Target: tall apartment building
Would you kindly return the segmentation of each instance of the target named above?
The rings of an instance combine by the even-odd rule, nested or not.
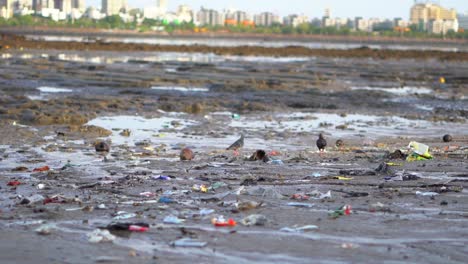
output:
[[[157,7],[162,14],[163,12],[163,14],[167,12],[167,0],[157,0]]]
[[[72,7],[73,9],[77,9],[84,12],[86,9],[85,0],[72,0]]]
[[[60,10],[60,11],[65,13],[66,14],[70,14],[72,9],[72,0],[54,0],[54,8]]]
[[[280,18],[279,16],[269,12],[265,12],[254,16],[254,21],[255,25],[262,26],[270,26],[273,24],[277,24],[281,23]]]
[[[32,3],[32,9],[37,13],[39,13],[43,10],[41,9],[54,8],[54,0],[33,0]]]
[[[125,0],[102,0],[102,12],[106,14],[107,16],[119,14],[122,9],[127,9],[127,1]]]
[[[198,12],[197,13],[197,21],[199,25],[207,25],[214,26],[219,25],[223,26],[225,21],[225,15],[215,10],[210,9],[206,9],[202,7],[200,11]]]
[[[301,24],[308,23],[309,23],[309,18],[306,16],[301,15],[297,15],[293,14],[294,15],[289,15],[283,18],[283,21],[284,25],[296,27]]]
[[[12,0],[0,0],[0,17],[5,18],[10,18],[13,16],[14,8],[14,1]]]
[[[243,11],[231,11],[226,14],[226,20],[236,21],[234,22],[237,24],[241,24],[245,21],[249,21],[251,20],[251,16],[247,13]]]
[[[410,23],[415,24],[426,23],[432,20],[454,20],[457,18],[455,9],[448,9],[444,8],[439,5],[431,3],[418,3],[413,6],[410,11]]]
[[[457,16],[460,29],[461,28],[465,30],[466,32],[468,29],[468,12],[464,14],[458,14]]]

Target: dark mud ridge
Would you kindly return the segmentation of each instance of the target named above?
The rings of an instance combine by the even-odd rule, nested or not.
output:
[[[411,50],[406,51],[402,50],[384,50],[372,49],[365,47],[347,50],[333,49],[311,49],[304,47],[292,46],[281,48],[260,47],[254,46],[226,47],[214,47],[199,45],[190,46],[182,45],[157,45],[105,42],[94,42],[90,43],[76,42],[44,41],[28,40],[21,36],[9,35],[3,35],[0,49],[12,48],[15,49],[34,49],[41,50],[45,49],[91,51],[142,51],[167,52],[213,53],[219,55],[254,56],[279,56],[286,57],[309,56],[352,58],[402,59],[414,58],[415,59],[436,59],[444,61],[468,61],[468,52],[421,51]]]

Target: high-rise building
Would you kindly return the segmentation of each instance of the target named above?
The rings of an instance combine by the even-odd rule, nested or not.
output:
[[[202,7],[200,11],[197,14],[197,23],[200,25],[209,25],[213,26],[220,25],[224,25],[225,19],[225,15],[215,10],[210,9],[206,9]]]
[[[13,16],[14,8],[14,4],[15,4],[13,0],[0,0],[0,17],[7,18],[7,19]]]
[[[54,8],[60,10],[60,11],[65,13],[66,14],[70,14],[72,9],[72,0],[54,0]]]
[[[161,13],[166,13],[167,11],[167,0],[157,0],[157,7]]]
[[[283,21],[284,25],[296,27],[301,24],[309,23],[309,19],[307,16],[301,15],[291,14],[293,15],[289,15],[283,18]]]
[[[241,24],[245,21],[247,21],[251,20],[251,18],[249,14],[243,11],[231,11],[226,14],[226,20],[231,20],[237,24]]]
[[[457,18],[455,9],[447,9],[437,4],[429,3],[417,3],[410,9],[410,22],[413,24],[417,24],[426,23],[432,20],[454,20]]]
[[[280,18],[279,16],[269,12],[265,12],[254,16],[254,21],[255,25],[262,26],[270,26],[273,24],[277,24],[281,23]]]
[[[83,11],[86,9],[85,2],[85,0],[72,0],[72,7],[73,9],[77,9]]]
[[[464,14],[458,14],[457,16],[459,24],[459,28],[461,28],[465,30],[465,31],[468,30],[468,12]]]
[[[119,14],[122,10],[126,10],[127,8],[127,1],[125,0],[102,0],[102,12],[106,14],[107,16]]]
[[[54,8],[54,0],[33,0],[32,3],[32,8],[36,13],[40,13],[43,9]]]

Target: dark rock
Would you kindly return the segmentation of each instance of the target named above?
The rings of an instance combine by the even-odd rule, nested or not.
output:
[[[400,150],[396,150],[392,153],[389,153],[387,156],[388,159],[402,159],[402,160],[406,159],[407,155],[405,154]]]
[[[256,150],[249,159],[251,161],[256,161],[260,160],[264,162],[268,162],[270,160],[267,154],[264,150]]]
[[[451,142],[453,139],[451,135],[447,134],[443,136],[443,142]]]
[[[110,150],[110,146],[106,142],[100,141],[95,144],[95,148],[96,152],[109,152]]]
[[[352,176],[371,176],[376,175],[376,171],[372,170],[368,170],[364,169],[360,170],[361,169],[350,169],[348,170],[344,169],[339,171],[339,174],[343,175]]]

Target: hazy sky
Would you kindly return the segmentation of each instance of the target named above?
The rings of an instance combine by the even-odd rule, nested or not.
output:
[[[282,16],[290,14],[303,14],[311,17],[319,17],[323,16],[325,8],[330,8],[332,17],[352,17],[361,16],[367,18],[373,17],[388,18],[402,17],[404,19],[409,19],[409,10],[415,0],[316,0],[215,0],[168,0],[169,11],[175,11],[177,6],[181,4],[187,4],[197,11],[201,6],[218,10],[222,10],[228,8],[233,8],[247,11],[251,13],[259,13],[265,11],[270,11]],[[440,4],[447,8],[454,8],[460,13],[468,12],[468,0],[439,0]],[[128,0],[130,7],[136,7],[141,8],[147,6],[155,5],[156,0]],[[87,4],[101,8],[101,0],[86,0]]]

